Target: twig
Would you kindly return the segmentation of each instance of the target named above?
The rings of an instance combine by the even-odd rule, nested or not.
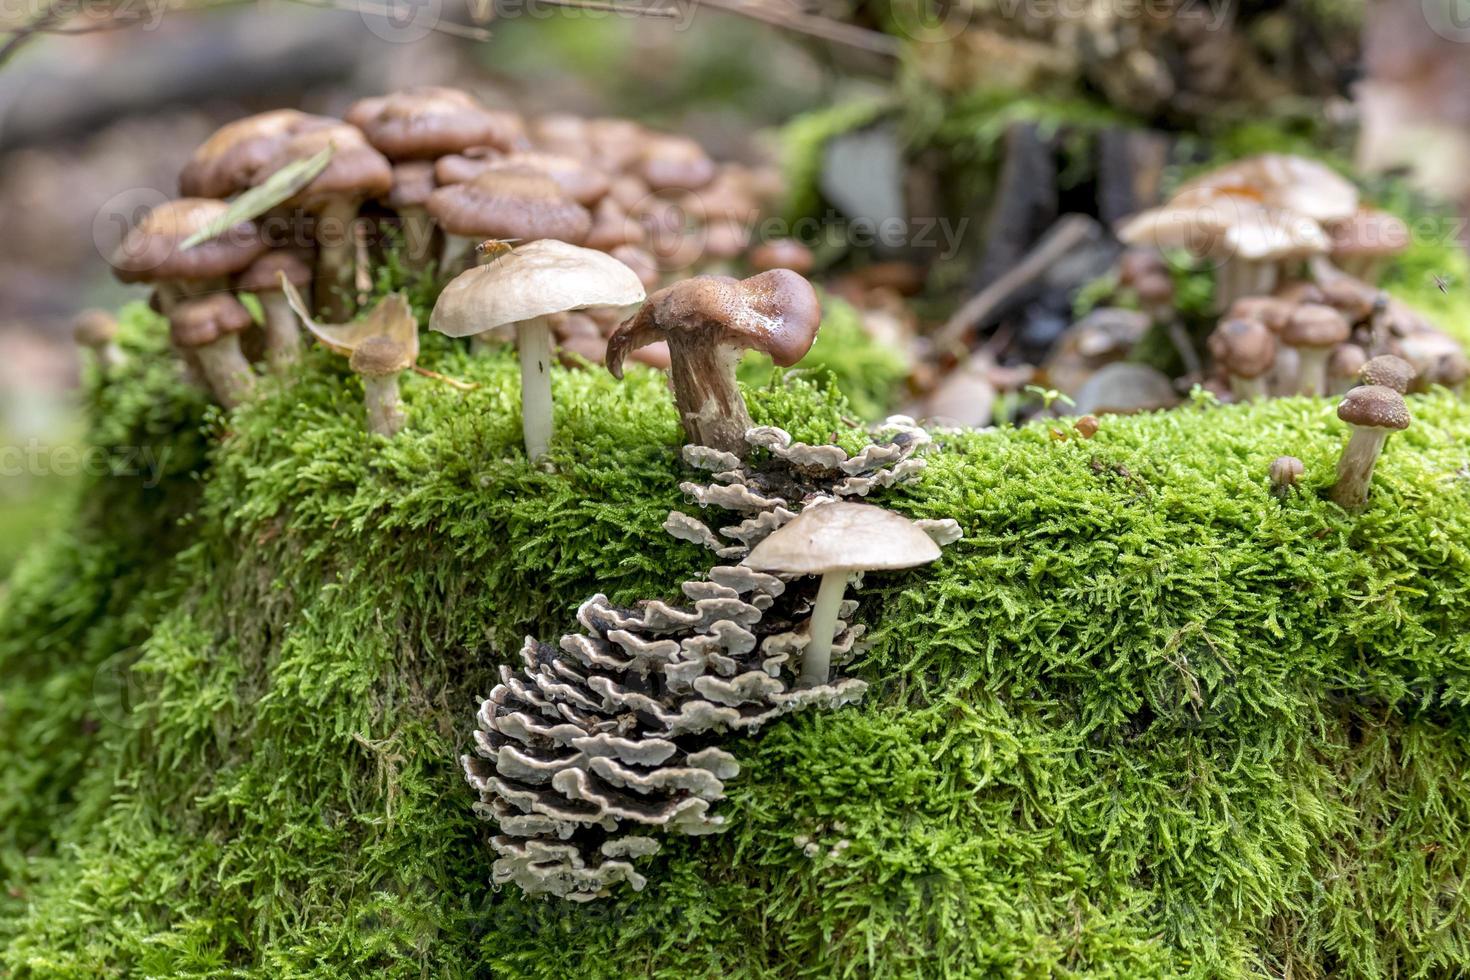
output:
[[[461,381],[414,364],[410,370],[420,375],[446,384],[461,391],[474,391],[480,388],[479,383]]]
[[[606,0],[532,0],[532,2],[547,6],[615,13],[629,13],[639,16],[671,19],[678,17],[678,11],[662,7],[653,7],[635,3],[606,2]]]
[[[753,3],[746,0],[691,0],[696,5],[702,4],[711,8],[809,36],[888,57],[897,58],[902,48],[898,39],[886,34],[838,21],[794,10],[776,9],[759,2]]]
[[[989,318],[1009,300],[1040,278],[1052,265],[1085,241],[1091,233],[1095,223],[1081,215],[1070,215],[1061,219],[1022,260],[962,305],[934,335],[935,347],[942,351],[961,346],[969,333],[984,326]]]

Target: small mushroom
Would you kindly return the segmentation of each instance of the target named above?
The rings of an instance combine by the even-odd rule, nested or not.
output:
[[[793,238],[781,238],[759,244],[749,250],[747,259],[751,267],[758,272],[762,272],[780,268],[786,268],[803,275],[809,275],[814,268],[815,258],[810,248]]]
[[[87,309],[78,314],[73,322],[73,335],[77,344],[92,350],[100,373],[105,376],[123,364],[125,359],[116,342],[118,323],[110,313],[97,309]]]
[[[1308,303],[1298,307],[1289,320],[1282,334],[1282,342],[1296,350],[1299,358],[1298,393],[1309,397],[1327,393],[1327,363],[1333,348],[1347,340],[1351,330],[1346,320],[1340,313],[1328,306]]]
[[[586,208],[569,198],[551,178],[541,174],[494,172],[483,174],[472,181],[440,187],[430,195],[426,207],[447,236],[442,267],[452,266],[464,251],[486,238],[519,242],[553,239],[576,244],[583,242],[591,229],[592,219]]]
[[[820,686],[828,682],[832,644],[847,583],[854,573],[904,569],[932,562],[940,557],[940,548],[924,530],[902,515],[871,505],[840,501],[806,507],[797,517],[759,542],[741,564],[756,571],[787,575],[821,575],[821,581],[808,625],[808,640],[802,656],[798,687]]]
[[[1411,416],[1402,395],[1391,388],[1379,385],[1363,385],[1348,392],[1337,408],[1338,417],[1352,428],[1352,434],[1337,466],[1337,480],[1331,491],[1331,498],[1346,510],[1357,510],[1364,506],[1368,498],[1374,468],[1388,436],[1410,426]]]
[[[353,349],[349,361],[350,368],[361,377],[364,386],[365,404],[369,429],[373,432],[388,437],[396,435],[403,427],[406,420],[399,401],[399,374],[413,365],[413,358],[410,351],[402,344],[388,336],[374,336],[368,338]]]
[[[1387,387],[1401,394],[1408,393],[1417,375],[1415,367],[1407,361],[1394,355],[1380,355],[1367,361],[1359,370],[1358,377],[1362,384]]]
[[[315,116],[293,109],[279,109],[232,121],[221,127],[196,149],[182,169],[179,180],[180,192],[187,197],[223,199],[239,193],[257,184],[271,172],[271,166],[280,148],[291,136],[311,129],[339,125],[337,120],[322,116]]]
[[[697,142],[689,138],[669,135],[651,135],[646,139],[638,174],[653,191],[681,189],[697,190],[710,183],[716,175],[717,167]]]
[[[393,185],[383,201],[398,215],[403,244],[404,262],[410,270],[424,270],[432,266],[435,225],[426,208],[428,198],[436,188],[433,163],[426,161],[411,161],[393,165]]]
[[[1268,471],[1273,495],[1279,499],[1283,499],[1296,490],[1299,481],[1304,472],[1304,464],[1299,458],[1291,456],[1281,456],[1272,461]]]
[[[1236,399],[1241,402],[1261,399],[1267,396],[1265,378],[1275,361],[1277,344],[1275,336],[1264,323],[1257,319],[1240,318],[1226,320],[1218,326],[1208,339],[1209,352],[1227,373]]]
[[[1330,254],[1333,262],[1345,272],[1367,283],[1378,283],[1389,261],[1406,250],[1410,243],[1410,231],[1406,223],[1392,214],[1369,208],[1361,208],[1352,217],[1330,226],[1331,244]]]
[[[393,160],[427,160],[481,146],[509,152],[524,136],[524,126],[519,116],[512,112],[488,109],[466,92],[451,87],[422,86],[391,93],[385,96],[360,99],[349,108],[344,117],[346,121],[362,130],[374,147]]]
[[[521,366],[523,436],[528,457],[535,459],[546,454],[552,434],[551,333],[546,318],[552,314],[601,306],[627,307],[642,301],[646,295],[636,273],[609,255],[548,238],[521,246],[489,263],[464,272],[446,286],[432,312],[430,328],[452,337],[472,336],[509,325],[515,328]]]
[[[1326,371],[1327,375],[1328,391],[1336,395],[1343,394],[1357,383],[1359,373],[1368,361],[1368,355],[1360,345],[1349,343],[1343,343],[1334,348],[1329,358]]]
[[[226,287],[229,277],[246,267],[268,250],[252,220],[235,224],[217,236],[186,249],[181,246],[190,237],[226,215],[229,206],[222,201],[185,197],[154,207],[128,231],[109,259],[117,278],[125,283],[144,282],[154,284],[161,312],[168,316],[178,302],[191,296]]]
[[[196,355],[215,398],[227,409],[238,405],[253,389],[255,377],[240,345],[240,334],[254,323],[247,309],[230,293],[215,293],[179,303],[170,314],[171,338],[176,347]]]
[[[736,379],[736,368],[744,350],[758,350],[768,354],[777,366],[792,366],[806,354],[815,340],[821,321],[821,308],[814,289],[806,279],[791,270],[777,269],[738,281],[729,277],[703,276],[679,282],[656,293],[609,338],[606,365],[613,375],[621,379],[623,362],[631,351],[660,340],[669,343],[672,386],[681,421],[690,442],[744,457],[749,448],[743,436],[752,424]]]
[[[298,289],[304,288],[311,280],[311,267],[290,251],[278,250],[266,254],[253,263],[237,278],[236,289],[253,294],[260,300],[265,320],[266,359],[273,372],[284,373],[300,358],[301,334],[298,320],[283,290],[282,278]]]

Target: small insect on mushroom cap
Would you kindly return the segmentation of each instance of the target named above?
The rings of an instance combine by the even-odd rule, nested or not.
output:
[[[1409,427],[1412,418],[1402,395],[1391,388],[1379,385],[1365,385],[1350,390],[1337,407],[1338,417],[1343,421],[1354,426],[1402,430]]]
[[[796,518],[759,542],[741,564],[758,571],[796,575],[817,575],[829,573],[905,569],[936,560],[940,555],[939,546],[917,525],[901,515],[873,505],[842,502],[808,506]]]
[[[1407,361],[1394,355],[1380,355],[1371,359],[1364,364],[1357,375],[1364,385],[1376,385],[1390,388],[1402,394],[1407,392],[1417,375],[1415,367]]]
[[[391,338],[384,336],[375,336],[364,341],[353,350],[349,360],[349,365],[354,372],[365,377],[383,377],[397,373],[408,368],[411,362],[407,349],[401,344]]]

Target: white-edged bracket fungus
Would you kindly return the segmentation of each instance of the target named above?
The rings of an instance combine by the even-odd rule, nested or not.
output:
[[[806,279],[789,269],[776,269],[742,280],[717,276],[702,276],[680,282],[657,292],[609,338],[606,365],[613,375],[621,379],[624,360],[633,350],[663,340],[669,344],[671,380],[676,405],[689,442],[745,457],[749,449],[744,432],[753,426],[736,379],[736,367],[745,349],[765,352],[778,367],[795,365],[810,349],[820,328],[822,311],[814,289]]]
[[[78,345],[90,349],[93,353],[99,370],[104,376],[119,367],[126,360],[116,342],[118,326],[116,319],[109,313],[98,309],[89,309],[81,312],[73,319],[73,336]]]
[[[247,309],[230,293],[214,293],[179,303],[170,314],[171,338],[177,348],[195,353],[216,399],[226,408],[233,408],[248,395],[254,386],[255,376],[240,346],[240,334],[254,323]]]
[[[1402,395],[1391,388],[1380,385],[1364,385],[1348,392],[1337,408],[1338,417],[1352,427],[1352,434],[1337,466],[1337,480],[1331,491],[1332,500],[1347,510],[1358,510],[1366,504],[1375,466],[1388,436],[1409,426],[1412,419]]]
[[[1304,471],[1304,464],[1299,458],[1291,456],[1281,456],[1271,462],[1268,473],[1273,495],[1281,500],[1294,491]]]
[[[365,404],[369,429],[373,432],[388,437],[396,435],[407,421],[400,405],[398,380],[401,372],[412,366],[413,356],[406,346],[390,337],[381,335],[367,338],[352,351],[349,361],[351,369],[361,377],[364,386]]]
[[[260,302],[264,318],[266,358],[273,372],[284,373],[300,358],[301,332],[298,319],[283,291],[282,278],[298,289],[304,288],[311,282],[312,270],[305,260],[289,251],[277,250],[266,254],[250,265],[236,280],[236,289],[254,294]]]
[[[552,365],[551,334],[547,319],[551,314],[597,307],[629,307],[642,301],[646,295],[637,274],[612,256],[554,239],[541,239],[527,244],[458,276],[445,287],[431,315],[430,328],[452,337],[470,337],[509,325],[515,328],[521,366],[523,436],[528,457],[534,459],[545,454],[549,446],[553,428],[550,370]]]
[[[806,507],[797,517],[762,540],[741,563],[755,571],[792,576],[815,575],[822,576],[808,627],[808,642],[803,652],[798,687],[809,687],[827,684],[831,651],[841,604],[850,576],[859,572],[906,569],[931,562],[940,557],[940,547],[922,528],[901,515],[873,505],[838,501]]]

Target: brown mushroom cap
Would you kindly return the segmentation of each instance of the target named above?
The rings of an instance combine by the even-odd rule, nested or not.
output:
[[[1288,321],[1281,337],[1286,344],[1300,348],[1330,348],[1347,340],[1350,333],[1350,326],[1347,321],[1337,310],[1324,305],[1307,303],[1297,308]]]
[[[611,182],[604,173],[587,165],[577,158],[566,155],[534,152],[521,152],[484,162],[481,173],[513,173],[547,176],[555,182],[566,196],[584,206],[591,206],[607,194]]]
[[[1327,363],[1327,374],[1329,378],[1338,380],[1356,378],[1369,360],[1367,354],[1361,346],[1351,343],[1343,343],[1334,348]]]
[[[1320,286],[1323,303],[1338,310],[1352,323],[1359,323],[1371,316],[1384,300],[1384,293],[1347,275]]]
[[[384,200],[389,207],[399,211],[408,208],[423,208],[430,195],[437,187],[435,163],[428,161],[411,161],[395,164],[392,168],[392,186]]]
[[[783,238],[762,243],[751,249],[748,255],[748,260],[753,268],[759,271],[767,271],[779,268],[786,268],[803,275],[809,274],[814,267],[815,259],[811,249],[792,238]]]
[[[1282,456],[1273,460],[1269,467],[1269,478],[1272,484],[1279,487],[1294,486],[1304,473],[1304,464],[1299,458],[1291,456]]]
[[[590,119],[585,124],[584,135],[594,161],[601,170],[608,173],[618,173],[636,163],[640,158],[646,133],[640,124],[632,120],[610,117]]]
[[[360,100],[352,105],[345,115],[346,121],[362,130],[373,146],[394,160],[429,159],[478,146],[509,150],[524,136],[524,126],[518,114],[488,109],[465,91],[448,87],[424,86]]]
[[[366,339],[354,348],[349,358],[349,366],[356,373],[365,377],[383,377],[401,372],[411,366],[413,359],[405,346],[392,338],[385,336],[375,336]]]
[[[530,118],[529,125],[531,142],[543,151],[585,158],[590,154],[591,147],[587,120],[575,115],[563,113],[547,113]]]
[[[149,282],[204,279],[230,275],[247,266],[267,249],[253,221],[240,222],[216,237],[185,250],[181,248],[184,241],[227,213],[229,207],[224,201],[196,198],[182,198],[154,207],[127,234],[112,255],[110,262],[118,279],[124,282]]]
[[[221,127],[196,149],[181,171],[179,182],[181,195],[186,197],[225,198],[255,185],[268,176],[281,145],[294,134],[312,129],[339,125],[336,120],[321,116],[315,116],[292,109],[280,109],[236,120]]]
[[[469,182],[440,187],[428,198],[427,209],[447,233],[467,237],[483,237],[527,241],[554,239],[578,244],[585,240],[591,228],[591,216],[587,209],[569,198],[551,178],[540,175],[517,173],[487,173]]]
[[[102,347],[115,339],[118,328],[117,320],[108,312],[98,309],[87,309],[77,314],[73,321],[73,337],[79,345],[90,347]]]
[[[1248,379],[1259,377],[1271,369],[1275,361],[1276,349],[1276,338],[1263,322],[1253,319],[1238,318],[1224,320],[1208,338],[1209,352],[1230,375]]]
[[[504,157],[501,151],[488,147],[472,147],[461,153],[442,156],[433,163],[435,183],[440,186],[467,182],[476,178],[486,171],[491,163]]]
[[[290,284],[298,288],[304,288],[312,280],[312,267],[295,253],[284,250],[276,250],[263,255],[237,276],[236,288],[244,292],[261,293],[282,291],[280,278],[283,273]]]
[[[1402,358],[1389,354],[1377,356],[1367,361],[1357,373],[1363,384],[1380,386],[1392,389],[1402,394],[1407,392],[1417,376],[1417,372],[1414,366]]]
[[[343,122],[294,134],[281,145],[271,167],[271,173],[293,162],[310,158],[330,146],[336,148],[325,169],[290,200],[290,204],[315,212],[331,201],[346,199],[356,201],[383,196],[391,190],[393,182],[392,168],[387,159],[367,142],[360,130]]]
[[[632,218],[611,198],[604,197],[595,207],[592,226],[584,243],[587,247],[609,252],[620,246],[642,244],[647,238],[646,232],[641,224]]]
[[[1234,302],[1227,313],[1228,318],[1242,318],[1259,320],[1274,332],[1279,334],[1284,330],[1298,304],[1274,297],[1245,297]]]
[[[1365,385],[1349,390],[1337,408],[1338,417],[1343,421],[1354,426],[1402,430],[1410,427],[1411,417],[1402,395],[1391,388],[1379,385]]]
[[[714,178],[718,168],[696,141],[684,137],[660,135],[649,138],[645,145],[638,173],[651,189],[655,191],[677,189],[696,190],[705,186]]]
[[[1120,283],[1125,286],[1132,286],[1140,280],[1158,275],[1168,276],[1168,266],[1162,256],[1153,250],[1144,248],[1128,248],[1119,259],[1118,274]]]
[[[212,343],[229,334],[246,330],[253,322],[248,310],[231,294],[222,292],[184,301],[175,308],[170,318],[170,335],[174,344],[181,349],[202,347]]]
[[[1354,257],[1377,258],[1393,256],[1404,252],[1410,246],[1410,230],[1405,222],[1391,213],[1362,207],[1352,216],[1331,226],[1331,254],[1335,257]]]
[[[660,270],[657,258],[645,249],[637,245],[629,244],[617,246],[609,250],[609,254],[633,270],[638,276],[645,289],[651,291],[657,288],[661,280]]]
[[[798,362],[814,344],[821,321],[821,306],[810,282],[790,269],[776,269],[741,280],[720,276],[702,276],[684,280],[653,294],[635,316],[626,321],[609,339],[607,366],[614,376],[621,377],[621,364],[631,350],[673,335],[709,332],[713,342],[732,348],[758,350],[767,354],[777,366],[788,367]]]
[[[741,563],[753,570],[792,575],[822,575],[835,572],[898,570],[932,562],[940,557],[940,547],[918,525],[901,515],[873,505],[841,501],[805,507],[798,516],[760,541]]]

